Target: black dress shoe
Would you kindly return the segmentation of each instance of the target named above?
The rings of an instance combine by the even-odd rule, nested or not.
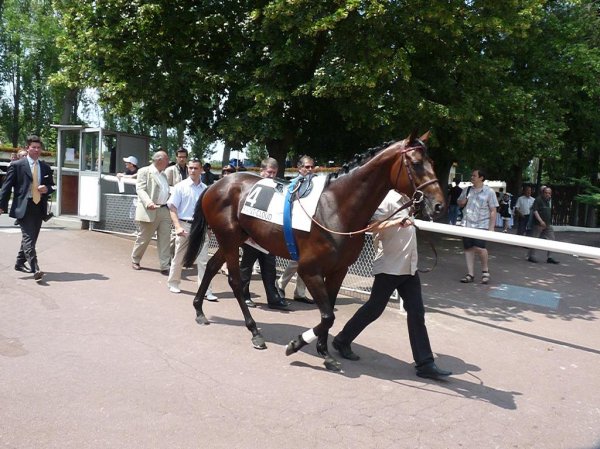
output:
[[[547,259],[547,263],[554,264],[559,264],[559,261],[556,260],[550,257],[550,258]]]
[[[289,304],[283,299],[281,299],[277,302],[269,303],[268,306],[271,309],[287,310]]]
[[[14,267],[15,270],[18,271],[26,273],[30,273],[31,272],[30,268],[25,265],[25,263],[16,263]]]
[[[332,345],[335,350],[339,352],[342,357],[349,360],[356,361],[360,359],[358,355],[352,351],[350,344],[345,344],[341,343],[334,338],[332,341]]]
[[[439,379],[451,375],[453,372],[445,370],[439,368],[434,362],[432,362],[425,365],[416,368],[416,372],[417,376],[424,378]]]
[[[532,263],[536,263],[538,262],[535,258],[531,257],[528,257],[527,260]]]

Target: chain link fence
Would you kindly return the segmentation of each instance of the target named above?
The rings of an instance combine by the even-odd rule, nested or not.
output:
[[[137,196],[122,194],[102,194],[100,222],[90,222],[90,229],[100,231],[135,236],[137,229],[134,219],[137,200]],[[356,262],[350,266],[341,288],[341,293],[353,297],[365,300],[369,297],[373,280],[372,275],[372,264],[375,253],[372,236],[369,232],[366,236],[363,249]],[[287,266],[289,260],[277,257],[276,264],[278,273],[281,274]],[[209,253],[214,253],[218,247],[216,239],[211,236]],[[291,282],[296,282],[294,277]],[[391,298],[396,299],[396,295]]]

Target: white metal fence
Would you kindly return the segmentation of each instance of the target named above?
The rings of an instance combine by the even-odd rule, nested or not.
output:
[[[458,236],[464,236],[483,239],[495,242],[512,245],[549,250],[557,252],[600,259],[600,248],[545,240],[496,232],[492,232],[417,220],[416,223],[422,230]],[[134,218],[137,199],[136,195],[116,194],[102,194],[100,221],[90,223],[90,229],[135,236],[137,230]],[[367,234],[362,252],[356,262],[350,266],[341,288],[341,292],[349,296],[367,300],[370,293],[372,284],[372,264],[375,253],[371,234]],[[277,257],[277,270],[281,273],[286,268],[288,260]],[[210,244],[210,249],[213,253],[218,246],[216,240],[213,235]]]

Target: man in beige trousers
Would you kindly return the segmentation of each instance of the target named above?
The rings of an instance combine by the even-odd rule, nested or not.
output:
[[[141,270],[140,262],[155,232],[157,236],[157,246],[161,274],[169,275],[170,255],[170,249],[171,219],[167,203],[169,196],[169,186],[164,172],[169,162],[168,155],[163,151],[158,151],[153,156],[151,165],[141,168],[138,172],[136,187],[138,198],[136,209],[135,218],[140,230],[134,245],[132,256],[132,269]]]

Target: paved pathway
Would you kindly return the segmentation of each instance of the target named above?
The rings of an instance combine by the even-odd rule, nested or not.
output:
[[[427,324],[440,366],[455,371],[448,382],[426,381],[414,375],[403,312],[392,307],[357,339],[353,349],[363,358],[358,362],[343,361],[344,373],[326,372],[313,344],[294,356],[286,357],[283,350],[290,339],[318,322],[318,313],[311,306],[293,303],[289,313],[259,307],[253,313],[270,347],[265,351],[254,350],[240,313],[223,276],[217,276],[214,289],[221,300],[205,305],[213,325],[201,327],[195,323],[190,294],[195,288],[193,273],[188,273],[181,295],[170,294],[158,269],[155,248],[149,248],[139,273],[130,269],[131,239],[78,229],[77,225],[57,221],[42,232],[38,245],[41,267],[48,273],[39,286],[28,275],[12,270],[20,237],[5,214],[0,219],[0,448],[320,448],[600,448],[600,298],[600,262],[560,255],[561,265],[528,264],[521,249],[491,244],[491,285],[458,283],[465,266],[458,239],[433,235],[439,254],[438,268],[422,277],[428,309]],[[340,296],[334,335],[362,302]],[[599,234],[579,235],[565,232],[558,237],[582,243],[600,244]],[[536,305],[520,301],[537,293],[555,300]],[[265,303],[260,282],[251,284],[258,303]],[[423,266],[430,262],[425,247],[421,256]]]

